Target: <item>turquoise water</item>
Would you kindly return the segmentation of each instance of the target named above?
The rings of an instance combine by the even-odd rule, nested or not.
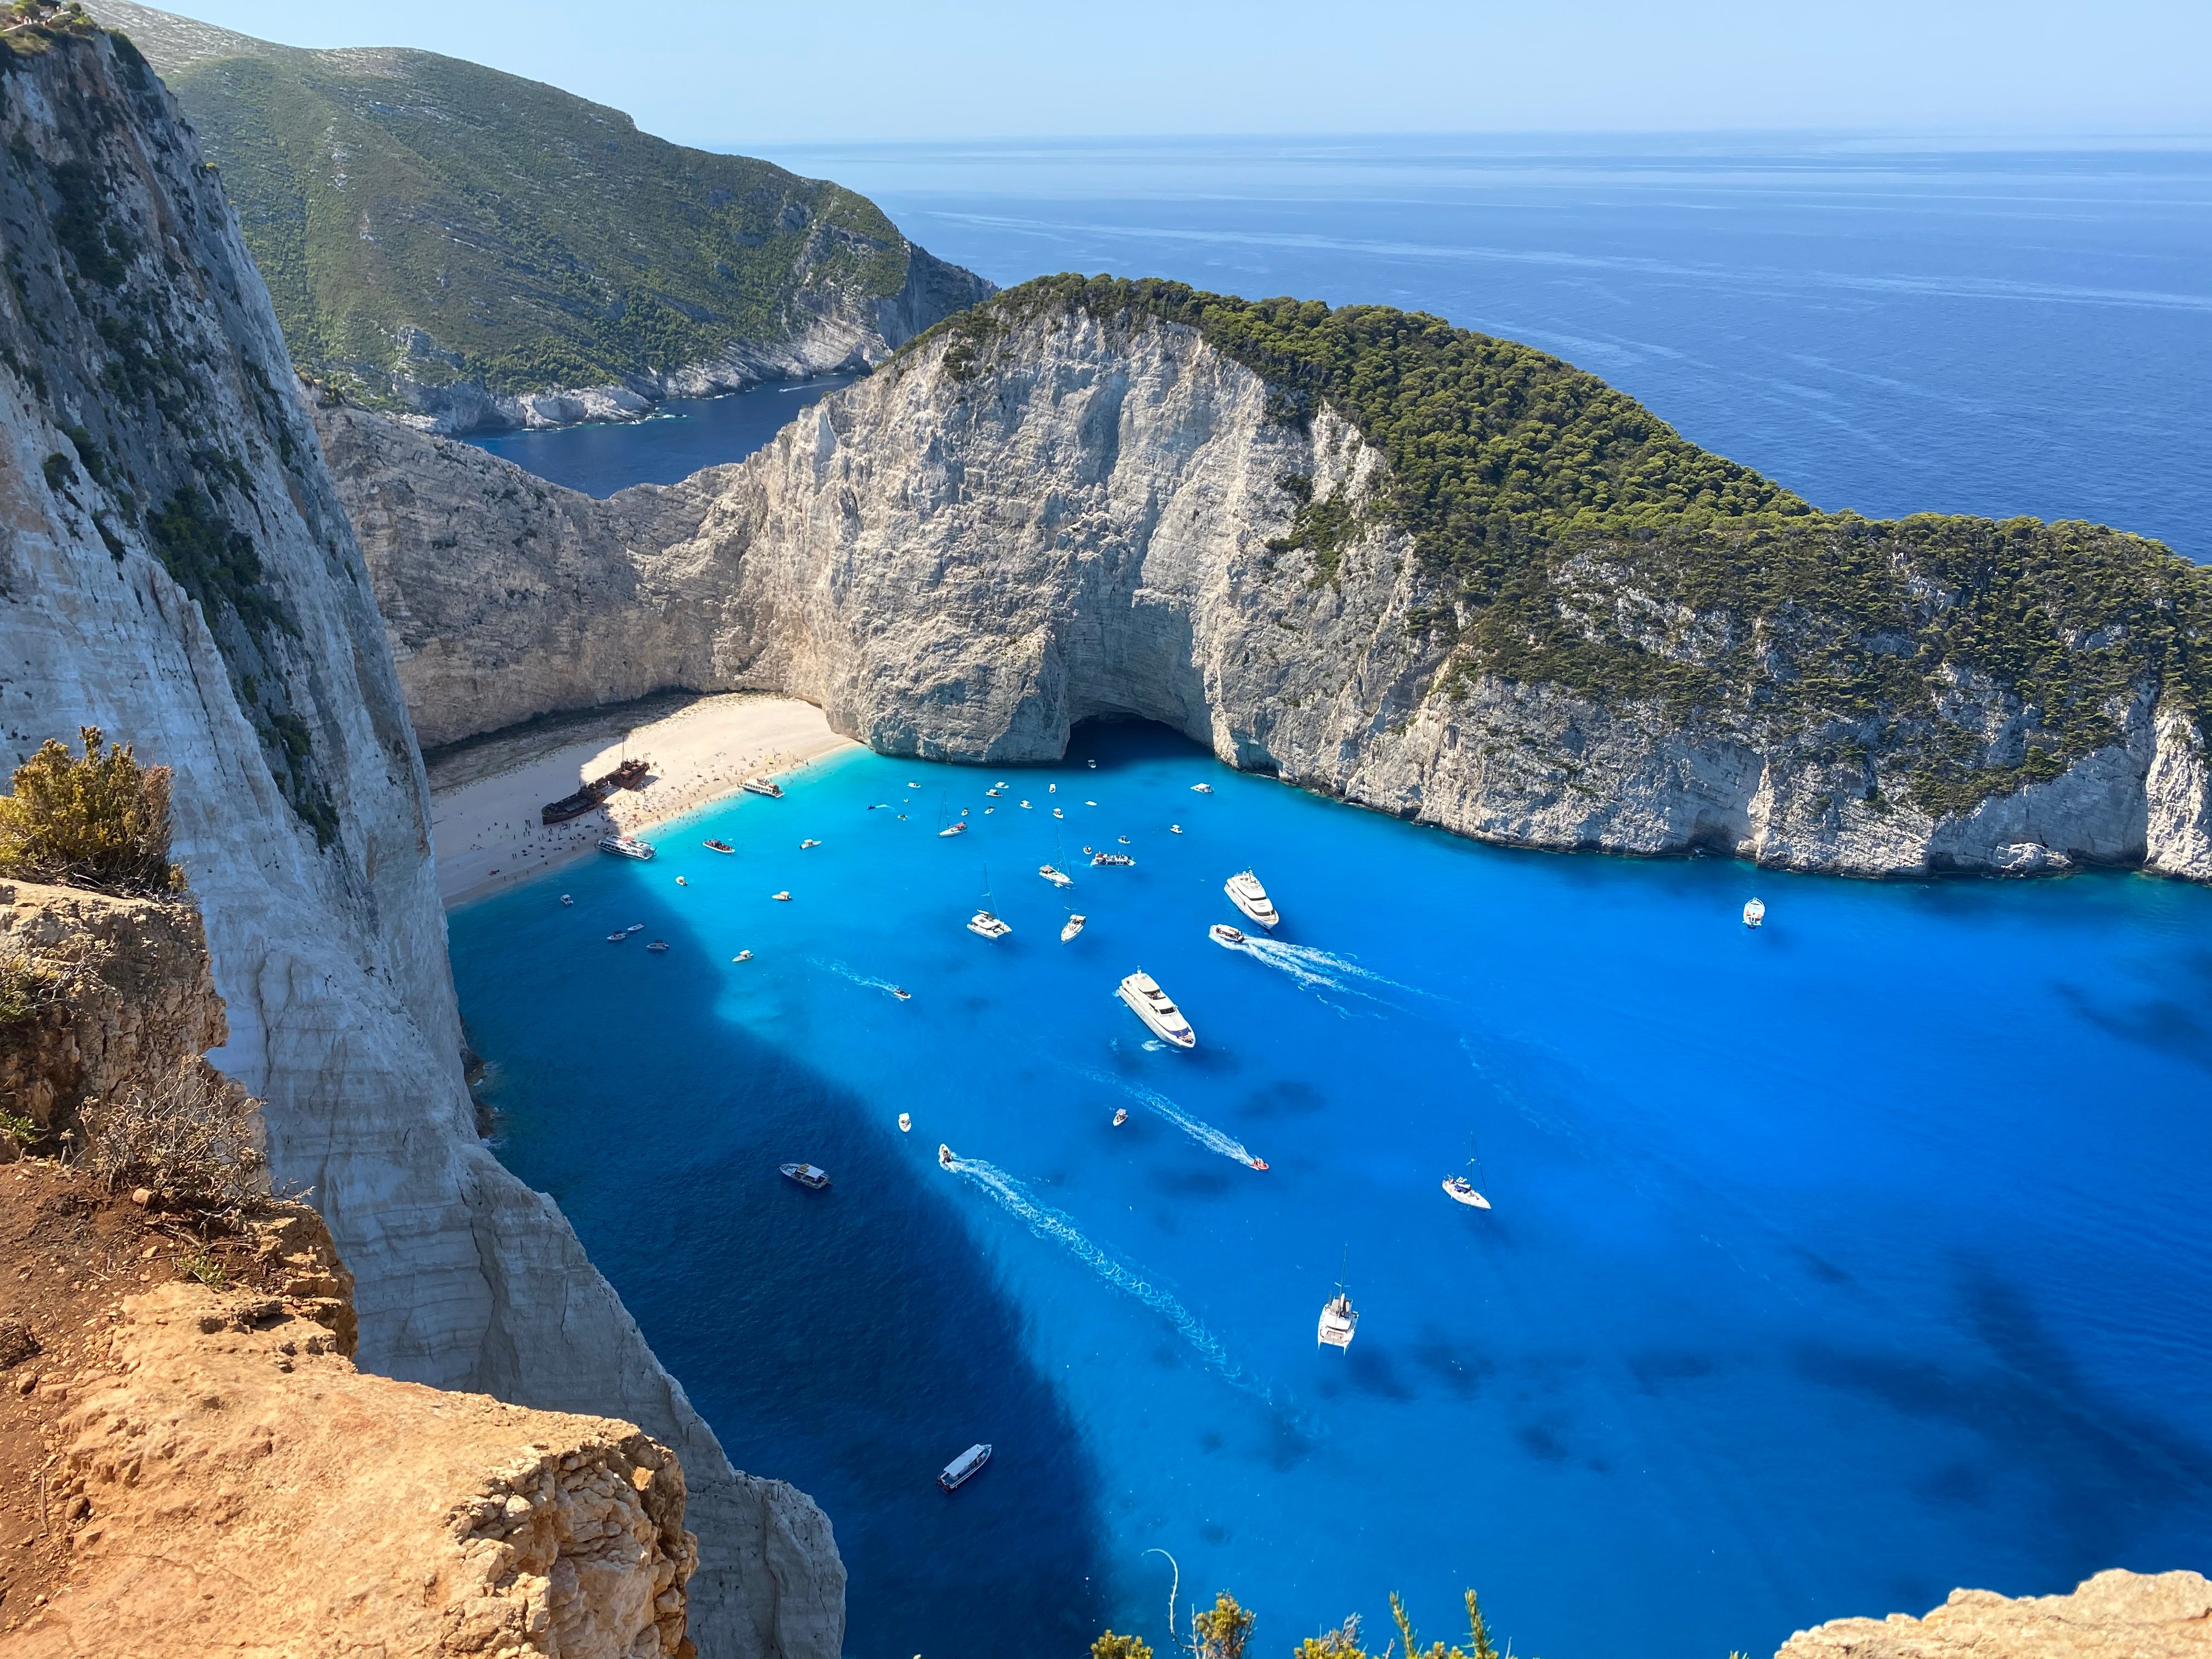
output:
[[[997,774],[854,755],[810,769],[780,802],[744,796],[656,833],[658,860],[580,864],[453,914],[453,964],[509,1165],[555,1197],[741,1466],[787,1477],[824,1504],[851,1571],[851,1656],[1077,1654],[1104,1623],[1161,1641],[1171,1553],[1187,1597],[1228,1585],[1261,1610],[1262,1652],[1357,1610],[1379,1629],[1393,1589],[1440,1635],[1471,1583],[1520,1651],[1559,1659],[1718,1659],[1828,1616],[1930,1607],[1956,1583],[2042,1594],[2103,1566],[2203,1567],[2212,1553],[2212,1234],[2204,1103],[2212,1058],[2212,892],[2125,875],[1887,885],[1778,875],[1721,860],[1645,862],[1490,849],[1234,774],[1155,727],[1083,728],[1068,764]],[[1254,955],[1210,944],[1226,876],[1250,863],[1284,909],[1279,942]],[[1111,992],[1140,965],[1183,1003],[1200,1038],[1191,1054],[1158,1048]],[[1345,1261],[1362,1322],[1349,1353],[1316,1351],[1314,1322]],[[1473,1140],[1492,1212],[1455,1206],[1438,1190]],[[975,1439],[998,1448],[984,1474],[948,1498],[933,1473]],[[1048,860],[1073,869],[1087,929],[1061,945],[1062,897],[1035,872]],[[1014,935],[994,945],[964,931],[987,882]],[[824,1164],[836,1184],[810,1195],[775,1173],[797,1158]],[[1092,870],[1084,844],[1132,852],[1133,870]],[[1757,933],[1736,919],[1753,892],[1770,907]]]

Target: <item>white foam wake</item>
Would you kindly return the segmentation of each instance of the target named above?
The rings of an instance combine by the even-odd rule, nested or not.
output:
[[[1083,1074],[1104,1085],[1120,1088],[1209,1150],[1251,1168],[1261,1168],[1264,1164],[1238,1140],[1215,1127],[1188,1115],[1166,1097],[1141,1085],[1123,1080],[1089,1068],[1082,1068]]]
[[[943,1166],[988,1194],[1004,1208],[1025,1222],[1033,1236],[1061,1245],[1109,1285],[1131,1296],[1168,1319],[1188,1344],[1212,1366],[1227,1378],[1243,1386],[1252,1385],[1212,1333],[1171,1294],[1147,1281],[1140,1270],[1124,1263],[1088,1238],[1068,1215],[1038,1201],[1022,1182],[984,1160],[955,1157]]]
[[[860,973],[837,959],[809,958],[812,965],[835,974],[864,988],[876,989],[895,995],[899,988],[890,981]]]
[[[1415,989],[1363,967],[1352,959],[1314,947],[1294,945],[1275,939],[1249,935],[1235,948],[1288,975],[1304,988],[1368,995],[1363,985],[1412,992]]]

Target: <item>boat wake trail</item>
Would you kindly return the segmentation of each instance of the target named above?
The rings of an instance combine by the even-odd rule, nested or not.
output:
[[[1005,1209],[1024,1221],[1036,1237],[1060,1244],[1110,1285],[1166,1317],[1188,1343],[1218,1372],[1240,1387],[1257,1389],[1208,1329],[1171,1294],[1149,1282],[1139,1269],[1121,1261],[1088,1238],[1068,1215],[1038,1201],[1022,1182],[984,1160],[956,1157],[942,1166],[988,1194]]]
[[[1287,974],[1305,988],[1372,996],[1368,986],[1423,994],[1409,987],[1360,966],[1355,961],[1321,949],[1248,935],[1240,945],[1232,947]]]
[[[900,988],[891,981],[857,972],[841,961],[834,959],[810,958],[811,964],[836,975],[856,985],[881,991],[887,994],[896,995]]]
[[[1175,1126],[1206,1149],[1251,1168],[1265,1170],[1267,1165],[1237,1139],[1202,1121],[1192,1117],[1168,1098],[1143,1085],[1118,1079],[1096,1071],[1085,1069],[1083,1074],[1103,1085],[1121,1089]]]

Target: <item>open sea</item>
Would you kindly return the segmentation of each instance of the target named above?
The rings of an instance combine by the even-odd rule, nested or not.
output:
[[[1163,1644],[1175,1574],[1186,1603],[1227,1586],[1260,1611],[1260,1653],[1359,1613],[1380,1644],[1395,1589],[1427,1637],[1452,1637],[1468,1584],[1518,1652],[1559,1659],[1722,1659],[1828,1617],[1928,1608],[1957,1584],[2043,1595],[2112,1565],[2148,1571],[2212,1564],[2212,891],[2123,874],[1881,884],[1776,874],[1718,860],[1646,861],[1490,849],[1237,775],[1158,727],[1089,726],[1062,765],[995,773],[851,754],[659,830],[652,865],[599,859],[453,912],[453,965],[505,1160],[556,1200],[741,1468],[787,1478],[823,1504],[849,1568],[852,1659],[1077,1656],[1106,1624]],[[1768,471],[1825,506],[2096,517],[2212,557],[2212,157],[2194,154],[1638,153],[1400,144],[981,147],[778,155],[873,194],[917,240],[1002,282],[1067,266],[1417,307],[1545,346],[1631,390],[1695,439]],[[521,461],[606,489],[665,472],[674,421],[535,436]],[[1187,1008],[1200,1047],[1162,1048],[1111,994],[1140,965]],[[1276,938],[1223,949],[1224,878],[1252,865],[1284,909]],[[1362,1314],[1350,1352],[1317,1351],[1314,1321],[1342,1272]],[[950,1498],[933,1474],[976,1439],[997,1455]],[[1451,1205],[1438,1183],[1471,1158],[1491,1211]],[[793,1158],[827,1166],[832,1189],[808,1194],[775,1172]],[[985,896],[1016,932],[992,944],[963,927]],[[1091,868],[1084,846],[1131,853],[1133,869]]]

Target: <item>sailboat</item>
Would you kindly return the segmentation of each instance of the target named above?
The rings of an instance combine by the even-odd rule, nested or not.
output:
[[[967,925],[968,930],[984,939],[994,940],[1004,938],[1012,931],[1011,925],[995,915],[988,908],[991,897],[987,866],[985,871],[984,906],[973,915]]]
[[[1442,1182],[1442,1188],[1447,1196],[1460,1204],[1486,1210],[1492,1207],[1490,1202],[1474,1186],[1473,1177],[1476,1172],[1477,1165],[1470,1140],[1467,1174],[1446,1176]]]
[[[964,817],[955,820],[947,825],[945,820],[945,806],[941,794],[939,817],[939,827],[937,833],[940,837],[951,837],[965,832],[969,827]]]
[[[1325,1304],[1319,1318],[1317,1331],[1317,1345],[1348,1349],[1355,1334],[1358,1316],[1346,1289],[1344,1271],[1341,1267],[1335,1296]],[[1348,1248],[1345,1262],[1348,1267]]]
[[[1040,865],[1038,874],[1054,886],[1063,889],[1069,888],[1074,884],[1072,878],[1059,867],[1059,862],[1064,862],[1064,850],[1059,838],[1055,836],[1055,862]]]

